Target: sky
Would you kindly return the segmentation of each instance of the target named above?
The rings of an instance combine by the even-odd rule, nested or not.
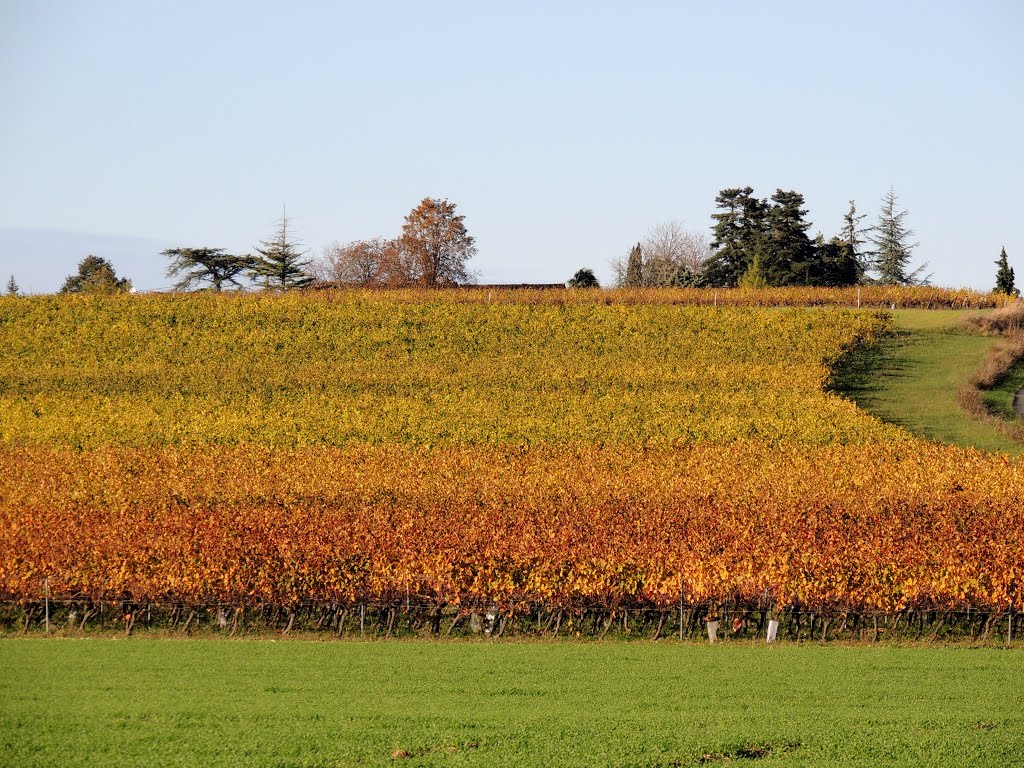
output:
[[[0,280],[12,274],[24,292],[54,292],[88,253],[105,257],[140,290],[167,288],[165,248],[209,246],[244,254],[271,234],[284,209],[312,257],[332,242],[398,234],[405,215],[425,197],[446,198],[456,204],[479,248],[470,265],[484,282],[561,282],[588,266],[607,284],[611,260],[622,256],[653,226],[672,219],[707,233],[719,189],[750,185],[761,198],[787,188],[804,194],[813,233],[835,234],[851,199],[873,220],[885,192],[893,188],[915,234],[914,265],[928,261],[934,284],[991,289],[1002,245],[1024,282],[1024,221],[1016,198],[1024,174],[1024,2],[566,2],[561,3],[403,2],[64,2],[0,0]]]

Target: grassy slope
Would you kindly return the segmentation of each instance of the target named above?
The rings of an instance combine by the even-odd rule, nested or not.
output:
[[[1024,388],[1024,364],[1018,363],[1010,371],[1008,376],[990,391],[982,393],[983,401],[993,412],[1008,420],[1017,420],[1021,417],[1014,411],[1013,404],[1016,393]]]
[[[971,417],[960,408],[956,401],[957,390],[981,363],[994,339],[959,331],[953,326],[967,314],[957,310],[897,310],[895,314],[894,334],[873,349],[862,351],[850,360],[835,380],[835,385],[862,407],[886,421],[900,425],[913,433],[930,439],[997,452],[1020,454],[1024,446]]]
[[[65,641],[5,640],[0,641],[0,764],[25,766],[224,765],[332,766],[363,765],[668,766],[723,762],[746,764],[760,753],[772,765],[1010,765],[1024,755],[1024,655],[995,649],[737,645],[712,647],[674,644],[344,643],[104,640]]]

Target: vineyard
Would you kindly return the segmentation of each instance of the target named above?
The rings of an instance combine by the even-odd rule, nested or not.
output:
[[[343,633],[375,620],[388,635],[402,626],[443,634],[487,613],[495,630],[588,625],[599,636],[629,614],[689,632],[699,618],[789,616],[813,615],[822,637],[864,615],[934,628],[966,617],[1013,632],[1012,614],[1024,606],[1024,466],[997,455],[929,443],[876,420],[827,390],[831,367],[849,350],[886,332],[886,313],[837,307],[760,307],[769,297],[746,294],[751,306],[686,304],[685,293],[330,293],[321,295],[52,298],[0,300],[0,596],[29,625],[50,620],[51,599],[66,624],[83,627],[104,609],[127,627],[155,613],[186,629],[208,609],[233,631],[246,615]],[[945,306],[987,306],[987,297],[949,292]],[[927,296],[906,292],[900,305],[940,301],[929,288]],[[840,304],[822,290],[816,304]]]

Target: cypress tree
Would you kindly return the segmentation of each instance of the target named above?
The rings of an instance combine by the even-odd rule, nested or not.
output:
[[[1009,266],[1005,247],[1002,247],[1000,255],[996,262],[997,267],[996,282],[994,292],[1003,293],[1010,296],[1017,295],[1018,292],[1015,286],[1015,277],[1013,268]]]
[[[638,242],[631,250],[628,258],[624,283],[624,287],[631,288],[643,287],[643,258],[641,246]]]

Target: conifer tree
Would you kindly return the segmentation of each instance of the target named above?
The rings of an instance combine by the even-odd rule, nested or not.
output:
[[[567,283],[567,286],[571,288],[600,288],[599,282],[591,269],[587,268],[580,268]]]
[[[753,251],[750,263],[745,272],[740,277],[737,283],[738,288],[750,290],[754,290],[766,287],[768,284],[764,275],[762,251],[760,244],[753,247]]]
[[[628,258],[623,286],[629,288],[635,288],[642,287],[644,283],[643,276],[643,255],[641,246],[638,242],[631,250]]]
[[[766,201],[754,197],[752,187],[722,189],[716,199],[716,205],[721,211],[711,216],[716,222],[713,227],[714,239],[711,245],[713,252],[704,268],[703,281],[707,286],[730,287],[735,286],[750,267],[755,249],[764,230],[767,207]]]
[[[817,262],[815,248],[807,233],[810,224],[803,219],[806,214],[803,196],[798,192],[778,189],[771,197],[772,202],[767,212],[765,230],[762,241],[763,259],[761,271],[767,284],[775,286],[794,285],[819,285],[822,270]]]
[[[850,200],[848,212],[843,216],[843,225],[841,233],[838,239],[847,246],[847,254],[855,260],[857,267],[857,274],[854,282],[862,282],[869,266],[870,255],[863,246],[869,242],[866,236],[870,234],[871,228],[860,225],[868,214],[858,214],[854,200]]]
[[[873,268],[877,275],[876,282],[885,285],[908,285],[928,282],[926,277],[922,279],[921,275],[928,264],[910,270],[911,250],[919,244],[910,242],[915,232],[904,223],[908,212],[905,210],[897,212],[896,205],[898,198],[891,187],[889,192],[884,196],[876,225],[873,229],[871,240],[875,247],[873,259]]]
[[[834,287],[854,285],[860,281],[863,275],[860,263],[854,255],[853,247],[840,236],[834,237],[826,241],[820,233],[815,240],[816,261],[817,269],[815,285]]]
[[[1000,256],[995,263],[998,267],[996,277],[996,284],[993,291],[1011,296],[1018,294],[1015,284],[1015,276],[1013,268],[1009,266],[1008,259],[1004,246],[1001,250]]]
[[[263,283],[265,287],[283,290],[304,287],[314,279],[306,272],[310,262],[305,256],[307,252],[299,250],[299,244],[294,240],[289,232],[290,219],[283,215],[278,222],[277,230],[270,240],[260,241],[259,246],[254,249],[258,255],[251,263],[250,274],[254,279]]]
[[[59,293],[115,293],[131,291],[131,281],[126,278],[118,278],[111,262],[101,257],[89,255],[79,263],[77,274],[68,275]]]
[[[256,263],[250,255],[238,256],[226,253],[224,248],[203,248],[177,248],[164,250],[160,254],[173,259],[166,272],[167,277],[181,277],[173,288],[178,291],[184,291],[208,281],[212,291],[220,292],[226,284],[240,285],[239,277],[253,269]]]
[[[6,286],[6,292],[8,296],[19,296],[20,290],[18,285],[13,274],[12,274],[9,279]]]

